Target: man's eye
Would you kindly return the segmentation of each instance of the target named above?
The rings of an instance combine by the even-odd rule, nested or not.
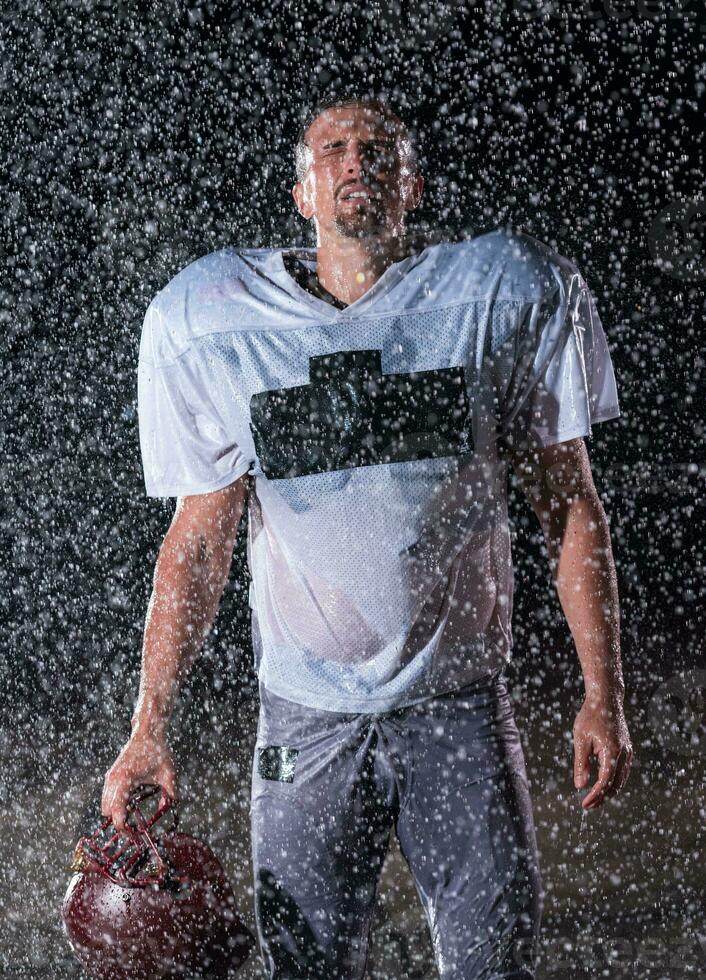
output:
[[[371,157],[376,160],[381,162],[392,163],[394,160],[394,154],[392,150],[384,147],[373,148],[371,153]]]
[[[390,166],[394,164],[395,160],[395,153],[391,148],[382,147],[368,147],[363,152],[363,156],[369,161],[377,165],[385,165]],[[323,156],[328,158],[333,155],[341,154],[345,151],[345,147],[341,145],[328,148],[323,151]]]

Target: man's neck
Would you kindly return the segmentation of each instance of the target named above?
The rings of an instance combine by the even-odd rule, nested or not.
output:
[[[290,275],[305,289],[313,295],[324,300],[339,309],[344,309],[347,304],[341,301],[327,291],[319,281],[315,271],[309,268],[307,264],[293,254],[284,254],[284,260],[285,266]]]
[[[322,240],[317,249],[316,273],[318,280],[327,292],[346,305],[354,303],[370,289],[390,265],[400,261],[409,255],[411,243],[407,235],[375,241],[372,246],[368,240],[356,239],[327,238]]]

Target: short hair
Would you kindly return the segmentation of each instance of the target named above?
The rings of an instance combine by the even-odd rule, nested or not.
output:
[[[360,106],[373,109],[388,119],[393,119],[402,126],[405,154],[411,170],[416,173],[419,167],[419,161],[416,144],[416,133],[392,106],[385,96],[376,97],[364,95],[330,95],[321,99],[305,113],[301,122],[294,150],[296,175],[299,182],[303,179],[308,169],[307,152],[310,148],[306,142],[306,134],[313,122],[328,109],[352,106]]]

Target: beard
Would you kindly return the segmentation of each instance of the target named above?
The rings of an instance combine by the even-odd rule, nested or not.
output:
[[[379,234],[386,226],[386,210],[383,202],[379,199],[374,199],[351,208],[350,206],[336,207],[334,215],[334,226],[338,234],[344,237],[363,238]]]

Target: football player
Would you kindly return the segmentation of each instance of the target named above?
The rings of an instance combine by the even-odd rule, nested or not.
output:
[[[512,465],[545,534],[553,578],[583,671],[585,698],[573,727],[575,788],[586,787],[592,755],[599,760],[599,773],[581,805],[598,808],[625,785],[633,755],[624,715],[617,587],[607,519],[593,480],[585,443],[593,424],[620,416],[612,361],[592,294],[575,264],[524,232],[501,229],[459,242],[415,243],[406,231],[407,213],[418,207],[424,188],[413,132],[387,100],[362,97],[325,99],[304,119],[296,149],[295,206],[316,227],[316,247],[225,248],[189,264],[156,295],[145,315],[138,366],[140,439],[147,495],[178,498],[174,518],[159,551],[145,631],[140,689],[130,737],[105,779],[102,809],[120,828],[130,787],[148,780],[178,793],[166,732],[176,695],[213,621],[229,571],[239,521],[247,502],[252,638],[261,709],[252,772],[251,821],[256,924],[267,977],[363,978],[378,878],[393,827],[427,916],[438,973],[443,978],[533,978],[543,898],[531,801],[520,738],[503,672],[511,659],[513,578],[507,505],[508,468]]]

